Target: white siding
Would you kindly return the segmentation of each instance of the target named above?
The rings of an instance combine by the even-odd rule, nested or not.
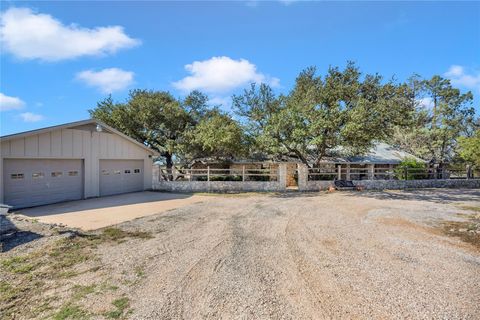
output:
[[[39,141],[38,135],[34,135],[36,136],[32,136],[25,138],[25,156],[36,157],[38,157],[38,139]]]
[[[50,132],[49,132],[42,134],[38,135],[39,139],[39,157],[49,157],[51,154],[51,136]]]
[[[85,168],[85,197],[94,197],[99,195],[99,159],[121,159],[144,160],[144,173],[145,189],[150,189],[152,185],[152,159],[148,157],[151,153],[145,149],[116,134],[93,132],[83,130],[67,129],[60,129],[54,131],[1,142],[0,181],[0,202],[3,202],[3,158],[23,159],[40,158],[46,159],[50,158],[61,159],[83,159]]]

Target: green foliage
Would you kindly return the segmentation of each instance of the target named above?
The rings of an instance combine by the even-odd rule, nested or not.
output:
[[[113,301],[112,304],[117,309],[108,312],[104,315],[108,318],[116,319],[121,317],[125,312],[129,305],[129,301],[128,298],[124,297],[120,298]]]
[[[186,146],[189,150],[184,153],[191,153],[190,158],[200,157],[227,158],[232,158],[245,155],[246,151],[245,146],[245,139],[243,131],[239,124],[227,114],[216,110],[214,110],[204,117],[186,136],[187,141]]]
[[[411,107],[405,98],[406,87],[389,82],[385,84],[381,83],[382,78],[378,75],[367,75],[362,78],[359,70],[352,62],[342,72],[337,68],[330,68],[324,79],[316,75],[316,68],[309,68],[301,72],[296,81],[295,86],[288,96],[276,97],[268,86],[262,85],[258,88],[254,85],[242,95],[234,96],[233,104],[238,114],[245,119],[247,130],[260,150],[278,157],[286,155],[295,156],[308,165],[317,164],[326,156],[333,153],[340,145],[347,154],[361,154],[369,150],[376,140],[383,140],[391,135],[395,125],[403,125]]]
[[[8,302],[16,297],[17,294],[19,293],[17,288],[15,288],[10,284],[6,281],[2,280],[0,280],[0,297],[2,301]]]
[[[124,103],[114,103],[111,97],[108,98],[98,103],[95,109],[89,110],[91,117],[100,120],[142,143],[159,152],[161,156],[166,159],[167,165],[171,166],[173,157],[186,129],[190,126],[193,120],[192,114],[196,114],[193,110],[199,107],[191,108],[192,113],[191,115],[169,92],[164,92],[141,90],[134,90],[130,92],[128,100]]]
[[[198,91],[194,91],[183,100],[175,99],[169,92],[164,92],[141,90],[132,90],[128,99],[123,103],[116,103],[109,97],[98,103],[96,108],[89,111],[92,118],[98,119],[142,143],[159,152],[168,169],[172,168],[174,160],[190,160],[197,157],[231,157],[244,154],[244,135],[241,126],[227,114],[216,109],[208,107],[208,97]]]
[[[64,306],[53,316],[54,320],[79,319],[88,319],[89,317],[87,312],[78,306],[68,304]]]
[[[336,156],[341,150],[342,156],[360,155],[368,151],[378,141],[386,141],[421,158],[442,163],[454,159],[459,142],[463,158],[469,162],[476,162],[475,150],[466,138],[458,140],[460,136],[470,137],[480,124],[474,124],[475,111],[472,105],[473,97],[470,92],[463,94],[451,85],[450,81],[439,76],[425,80],[416,75],[403,84],[385,80],[378,74],[362,74],[354,63],[349,62],[343,70],[332,66],[324,77],[318,76],[314,66],[303,70],[296,79],[293,89],[286,95],[276,95],[267,84],[253,85],[242,94],[233,96],[233,108],[241,121],[236,121],[228,113],[220,111],[219,106],[210,107],[207,95],[195,90],[183,99],[177,99],[168,92],[161,91],[133,90],[125,102],[117,104],[110,96],[98,103],[96,108],[90,111],[91,116],[108,124],[159,152],[169,171],[174,161],[185,163],[200,157],[222,158],[251,157],[267,155],[274,159],[292,156],[311,166],[316,166],[325,156]],[[429,102],[432,106],[424,107],[425,102]]]
[[[150,239],[154,237],[149,232],[139,231],[126,231],[118,228],[112,227],[108,227],[104,229],[101,236],[101,240],[120,241],[125,239],[126,238],[131,238]]]
[[[30,260],[28,256],[15,256],[10,258],[3,260],[2,262],[2,266],[4,270],[14,273],[27,273],[31,271],[35,268],[34,264],[30,262]]]
[[[90,284],[92,285],[75,285],[73,288],[73,292],[72,299],[74,300],[78,300],[83,298],[90,294],[95,292],[96,286],[95,284]]]
[[[396,178],[400,180],[414,180],[427,179],[429,174],[426,172],[426,164],[414,158],[405,158],[394,170]]]
[[[407,127],[397,128],[391,142],[403,149],[421,158],[440,163],[450,161],[454,158],[458,139],[461,135],[469,135],[475,127],[474,119],[475,113],[472,103],[473,95],[469,92],[463,94],[457,89],[452,87],[450,81],[439,76],[434,76],[428,80],[423,80],[418,77],[413,77],[408,84],[409,100],[415,110],[412,120]],[[421,101],[428,102],[430,106],[425,106]]]
[[[480,167],[480,130],[476,130],[473,136],[469,137],[460,137],[458,140],[458,146],[459,156],[465,161],[470,164],[475,166]]]

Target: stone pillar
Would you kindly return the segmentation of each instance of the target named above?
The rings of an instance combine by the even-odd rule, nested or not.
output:
[[[393,164],[389,164],[389,168],[388,169],[389,173],[388,176],[388,180],[392,180],[394,176],[394,168]]]
[[[349,162],[346,166],[346,180],[351,180],[350,169],[350,164]]]
[[[308,166],[302,163],[301,163],[297,165],[298,171],[298,187],[299,191],[305,191],[307,190],[308,174]]]
[[[160,181],[160,170],[158,165],[153,165],[152,168],[152,189],[155,190],[159,187]]]
[[[472,169],[470,165],[466,165],[466,179],[468,179],[472,178]]]
[[[341,174],[341,165],[339,165],[341,164],[337,165],[337,179],[340,180],[342,179]]]
[[[374,166],[376,165],[372,164],[369,164],[368,167],[368,180],[374,180]]]
[[[279,163],[278,168],[278,176],[279,190],[283,191],[286,190],[287,178],[287,164],[285,163]]]

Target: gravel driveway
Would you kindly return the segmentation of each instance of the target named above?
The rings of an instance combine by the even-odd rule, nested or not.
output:
[[[461,208],[480,207],[480,192],[469,190],[434,190],[411,192],[380,192],[235,196],[213,196],[208,200],[159,215],[142,218],[118,226],[125,230],[140,230],[154,234],[152,239],[134,239],[114,245],[100,245],[96,251],[102,266],[98,277],[107,277],[111,283],[122,284],[119,290],[129,298],[131,311],[126,317],[133,319],[250,319],[410,318],[478,319],[480,312],[480,249],[457,238],[446,236],[441,227],[443,221],[460,221],[473,212]],[[84,301],[89,310],[102,310],[102,299],[94,296]],[[132,279],[132,270],[141,270],[141,276]]]

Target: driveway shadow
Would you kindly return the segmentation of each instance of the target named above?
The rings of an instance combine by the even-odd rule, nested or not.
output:
[[[43,235],[36,233],[28,231],[21,231],[12,223],[8,217],[4,215],[0,215],[0,252],[5,252],[10,250],[20,245],[30,242],[39,238],[43,237]]]
[[[462,202],[477,201],[480,203],[480,189],[408,189],[406,190],[373,191],[353,192],[345,192],[344,194],[348,196],[364,197],[382,200],[399,200],[422,201],[426,201],[438,203],[449,203]]]
[[[184,193],[176,193],[160,192],[146,191],[144,192],[139,192],[131,193],[81,200],[71,201],[29,208],[15,210],[14,212],[22,214],[31,217],[35,217],[53,215],[99,209],[132,205],[142,203],[158,202],[170,200],[186,199],[192,197],[192,194]]]

